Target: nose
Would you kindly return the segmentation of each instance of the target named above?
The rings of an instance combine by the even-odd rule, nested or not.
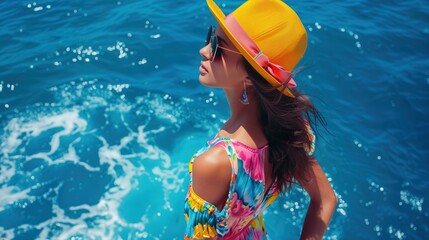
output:
[[[203,57],[203,60],[207,60],[210,59],[210,54],[211,56],[210,49],[210,43],[208,44],[199,50],[200,55]]]

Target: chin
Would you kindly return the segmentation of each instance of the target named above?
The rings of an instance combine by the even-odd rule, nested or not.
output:
[[[213,87],[213,85],[207,77],[207,75],[204,75],[204,76],[200,74],[199,77],[199,82],[203,85],[209,87]]]

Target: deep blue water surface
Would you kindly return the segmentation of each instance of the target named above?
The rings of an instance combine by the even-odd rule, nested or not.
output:
[[[199,51],[209,24],[215,23],[204,1],[165,0],[123,1],[45,1],[0,1],[0,32],[0,238],[11,239],[182,239],[184,230],[183,203],[188,183],[187,163],[191,155],[215,134],[217,130],[228,117],[228,110],[222,90],[202,87],[198,81]],[[429,106],[429,5],[424,0],[380,1],[350,0],[344,1],[323,0],[319,1],[289,1],[290,5],[298,12],[309,34],[308,50],[300,65],[306,67],[296,78],[300,90],[311,97],[328,122],[328,131],[320,130],[317,143],[316,156],[326,172],[339,198],[339,204],[326,235],[326,239],[426,239],[429,235],[429,179]],[[298,239],[309,198],[299,187],[280,199],[265,213],[266,227],[271,239]],[[218,1],[225,11],[229,12],[243,1]]]

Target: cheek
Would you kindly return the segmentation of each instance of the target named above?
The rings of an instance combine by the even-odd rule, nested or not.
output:
[[[229,86],[234,87],[239,86],[237,85],[242,86],[244,80],[248,74],[247,73],[245,69],[243,64],[238,60],[236,60],[228,66],[227,70],[229,78],[228,82]]]
[[[227,78],[229,77],[229,73],[225,63],[223,61],[219,61],[217,62],[213,62],[211,66],[212,72],[211,77],[212,75],[213,80],[220,84],[227,82]]]
[[[243,82],[244,75],[246,75],[243,65],[235,59],[230,59],[229,63],[226,58],[217,58],[214,62],[210,64],[209,73],[203,76],[200,74],[199,79],[200,83],[204,85],[209,87],[228,88],[233,88],[238,86],[242,86]]]

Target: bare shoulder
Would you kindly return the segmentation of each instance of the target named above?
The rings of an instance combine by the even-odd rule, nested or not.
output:
[[[206,152],[200,155],[198,158],[194,160],[193,169],[193,174],[203,174],[207,176],[211,176],[212,175],[216,177],[220,177],[218,173],[228,169],[231,174],[231,168],[230,161],[228,155],[226,151],[223,147],[219,146],[215,146]]]
[[[230,161],[227,152],[223,147],[215,146],[194,160],[192,171],[192,186],[195,193],[206,201],[211,203],[219,209],[222,208],[228,195],[230,181],[232,171]]]

